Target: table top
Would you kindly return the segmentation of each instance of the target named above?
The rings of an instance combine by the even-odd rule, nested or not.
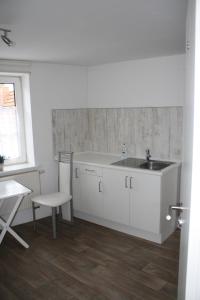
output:
[[[30,194],[32,191],[21,184],[14,180],[8,180],[6,181],[1,181],[0,184],[0,199],[4,199],[13,197],[17,196]]]

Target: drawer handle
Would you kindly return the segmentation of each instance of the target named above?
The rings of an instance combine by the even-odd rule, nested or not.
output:
[[[125,176],[125,188],[128,188],[128,176]]]
[[[95,172],[96,170],[89,169],[85,169],[85,171],[90,172]]]
[[[130,189],[133,189],[133,177],[130,177]]]
[[[100,179],[98,184],[99,188],[99,192],[102,192],[101,183],[102,183]]]

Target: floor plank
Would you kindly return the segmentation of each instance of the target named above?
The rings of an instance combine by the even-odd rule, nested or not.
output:
[[[179,231],[175,232],[167,241],[160,245],[124,234],[107,228],[75,218],[75,225],[58,224],[58,238],[53,241],[51,229],[51,218],[38,221],[37,232],[33,232],[33,223],[24,224],[14,228],[30,244],[31,248],[25,249],[7,234],[0,248],[0,300],[33,299],[47,299],[52,300],[56,299],[83,300],[93,299],[98,300],[163,300],[175,300],[177,292],[179,245],[180,236]]]

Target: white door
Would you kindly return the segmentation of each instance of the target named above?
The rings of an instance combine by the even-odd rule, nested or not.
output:
[[[178,300],[200,300],[200,224],[199,220],[200,206],[199,188],[200,156],[200,92],[199,88],[200,84],[200,32],[200,12],[199,10],[200,0],[189,0],[188,3],[187,28],[186,63],[186,95],[184,121],[183,169],[181,187],[181,200],[184,206],[189,208],[182,213],[182,217],[185,222],[182,227],[181,234],[180,258],[179,277]],[[198,31],[195,38],[195,7],[197,3],[196,28]]]
[[[130,222],[132,226],[138,229],[150,232],[160,234],[160,196],[161,195],[160,188],[161,184],[160,183],[160,176],[136,172],[131,174],[130,181],[131,179],[130,190]]]
[[[123,171],[114,170],[110,169],[103,169],[103,181],[104,203],[104,218],[122,224],[129,225],[130,221],[129,211],[130,209],[130,204],[129,197],[130,193],[129,184],[129,177],[127,173]]]
[[[84,173],[85,174],[81,174],[80,181],[80,193],[79,206],[78,210],[88,214],[91,215],[99,217],[103,217],[103,202],[102,183],[101,185],[102,180],[101,177],[88,174]]]

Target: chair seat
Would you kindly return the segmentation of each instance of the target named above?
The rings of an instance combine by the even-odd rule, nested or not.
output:
[[[58,193],[53,193],[49,194],[41,195],[34,197],[32,199],[33,202],[39,204],[51,207],[57,207],[64,204],[64,203],[69,202],[72,198],[72,196],[70,195],[65,195],[67,194],[60,192],[56,192]]]

